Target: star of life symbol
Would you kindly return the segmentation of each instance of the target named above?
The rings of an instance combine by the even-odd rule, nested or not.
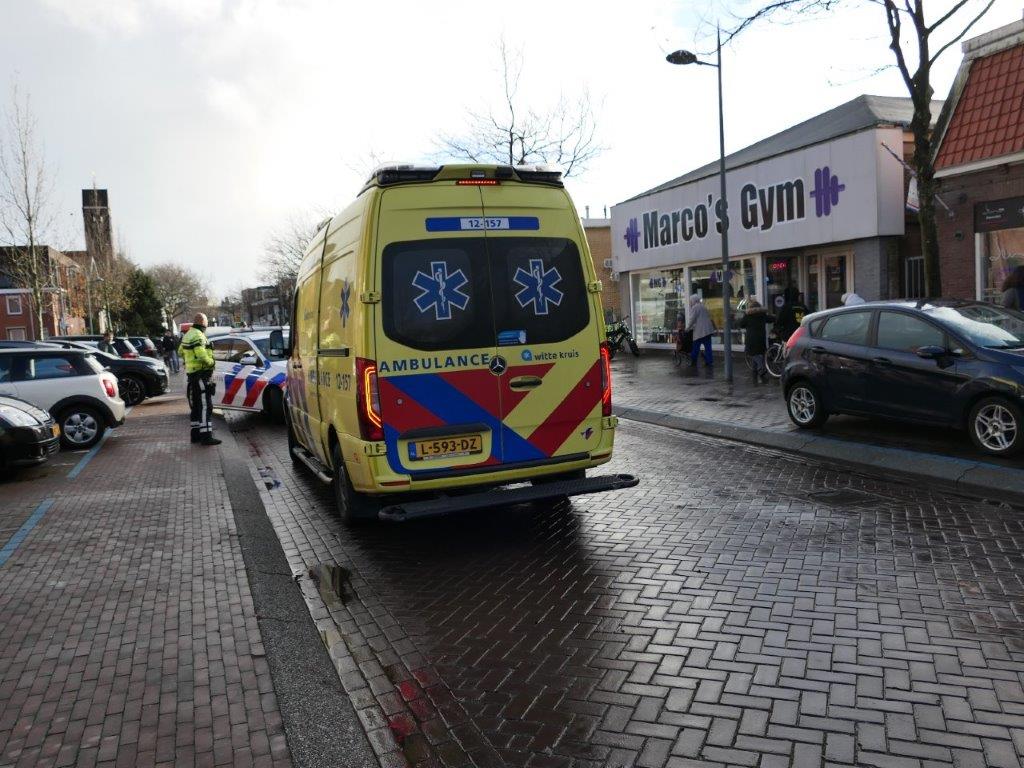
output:
[[[461,289],[469,282],[461,268],[449,274],[447,262],[443,261],[430,262],[430,275],[418,270],[411,284],[422,291],[413,301],[421,313],[425,313],[433,306],[436,320],[451,320],[453,308],[465,310],[471,297]]]
[[[529,304],[533,304],[534,315],[548,315],[549,303],[558,306],[565,294],[555,286],[562,280],[560,274],[555,267],[545,270],[542,259],[530,259],[528,263],[529,271],[525,270],[521,267],[517,269],[512,281],[523,287],[514,295],[521,308],[525,308]]]
[[[350,305],[350,299],[352,288],[352,284],[346,280],[343,280],[341,294],[341,307],[340,311],[343,327],[346,327],[348,318],[351,312]]]

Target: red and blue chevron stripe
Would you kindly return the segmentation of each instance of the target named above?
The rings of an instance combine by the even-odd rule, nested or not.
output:
[[[511,367],[500,381],[487,370],[475,370],[393,376],[378,380],[389,465],[395,472],[414,475],[418,473],[404,465],[398,451],[398,442],[402,434],[414,429],[452,425],[482,423],[490,429],[492,437],[492,453],[477,463],[447,468],[454,471],[472,467],[519,463],[550,458],[600,401],[600,367],[596,363],[542,421],[525,437],[503,421],[532,392],[511,390],[506,382],[516,376],[536,376],[542,378],[554,367],[548,363]],[[432,467],[429,472],[443,471]]]

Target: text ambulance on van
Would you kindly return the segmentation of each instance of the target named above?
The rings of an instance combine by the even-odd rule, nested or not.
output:
[[[576,495],[633,486],[639,481],[628,474],[586,478],[585,470],[610,460],[616,419],[611,413],[611,379],[598,282],[578,216],[557,172],[534,168],[464,164],[427,168],[404,166],[379,169],[350,206],[320,227],[299,269],[288,366],[287,411],[291,455],[333,485],[340,514],[348,522],[364,517],[404,519],[465,509]]]

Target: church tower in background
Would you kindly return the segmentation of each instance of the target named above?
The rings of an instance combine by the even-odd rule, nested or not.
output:
[[[108,265],[114,256],[113,247],[110,211],[108,201],[108,193],[106,189],[98,189],[94,188],[82,190],[83,214],[86,248],[90,258],[98,265]]]

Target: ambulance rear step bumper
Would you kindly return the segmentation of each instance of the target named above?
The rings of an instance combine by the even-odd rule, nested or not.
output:
[[[529,502],[623,489],[638,485],[639,480],[636,476],[627,474],[615,474],[510,488],[496,488],[469,494],[387,505],[378,511],[379,520],[400,522],[427,517],[438,516],[461,511],[519,504]]]

